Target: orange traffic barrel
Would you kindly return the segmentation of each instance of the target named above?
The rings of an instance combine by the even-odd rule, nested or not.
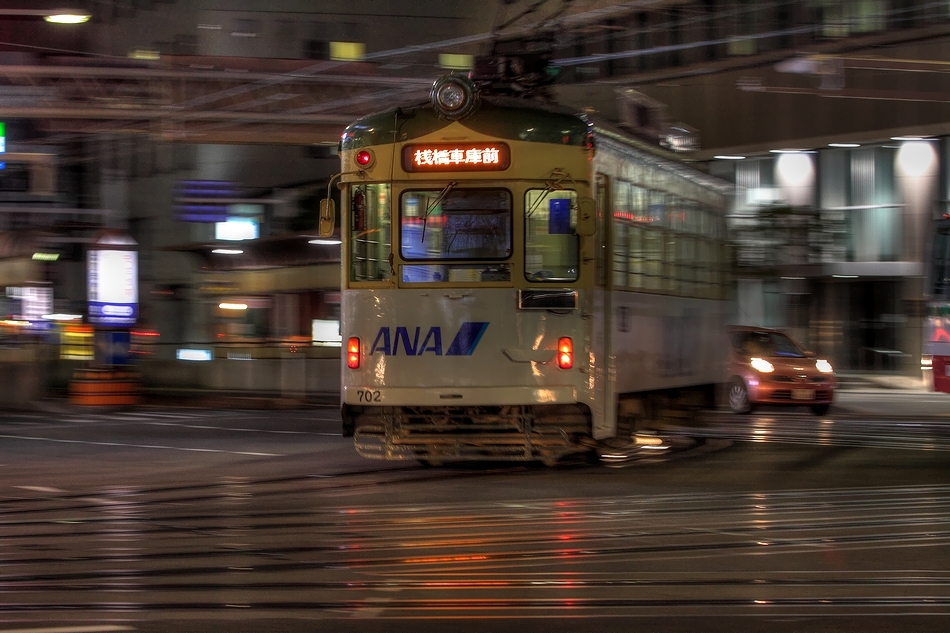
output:
[[[102,369],[81,369],[75,371],[70,386],[70,401],[74,404],[86,406],[113,406],[134,405],[140,403],[140,384],[137,374],[129,371]]]

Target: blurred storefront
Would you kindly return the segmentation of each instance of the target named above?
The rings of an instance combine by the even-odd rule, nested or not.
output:
[[[285,234],[270,238],[242,241],[236,244],[206,243],[180,246],[173,249],[192,254],[197,262],[197,278],[194,298],[205,335],[201,338],[220,346],[296,347],[301,345],[339,348],[340,286],[340,246],[337,240],[322,240],[311,234]],[[335,325],[337,336],[326,334]]]
[[[923,138],[897,138],[870,144],[840,143],[814,150],[791,149],[743,159],[720,160],[710,165],[713,173],[736,182],[737,194],[729,226],[737,246],[737,323],[785,328],[818,354],[830,356],[840,371],[882,371],[920,377],[925,303],[933,221],[942,212],[941,187],[946,188],[949,163],[939,158],[946,155],[947,139]]]

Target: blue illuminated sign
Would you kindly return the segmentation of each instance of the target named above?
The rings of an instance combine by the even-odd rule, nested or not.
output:
[[[572,234],[570,222],[571,201],[568,199],[556,198],[549,201],[549,224],[548,233],[552,235],[559,234]]]

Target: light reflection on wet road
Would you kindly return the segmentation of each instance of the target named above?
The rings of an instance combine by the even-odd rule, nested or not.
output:
[[[744,441],[826,446],[867,447],[900,450],[927,450],[950,451],[950,420],[871,419],[852,417],[824,417],[780,411],[748,415],[736,415],[720,412],[705,414],[701,425],[679,426],[671,425],[664,428],[664,432],[674,436],[684,436],[694,438],[711,438]]]
[[[570,618],[599,621],[632,617],[651,622],[718,619],[735,631],[752,622],[835,617],[844,631],[855,618],[931,617],[950,625],[950,480],[947,476],[948,427],[922,422],[914,432],[886,419],[864,425],[784,415],[709,419],[699,437],[729,438],[714,451],[685,451],[672,461],[611,470],[580,462],[554,469],[514,465],[433,469],[360,460],[345,440],[331,435],[337,421],[325,411],[233,415],[223,412],[176,420],[106,416],[83,423],[39,419],[0,438],[6,457],[0,476],[0,631],[37,626],[85,626],[156,630],[200,620],[202,631],[230,630],[234,621],[255,622],[321,620],[362,621],[503,619],[507,622]],[[53,469],[63,458],[90,466],[84,473]],[[57,475],[34,480],[26,474],[48,465]],[[787,477],[777,483],[756,477],[764,469]],[[756,429],[768,429],[768,442],[758,443]]]

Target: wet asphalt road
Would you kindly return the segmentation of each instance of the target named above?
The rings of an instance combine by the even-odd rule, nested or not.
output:
[[[803,411],[763,411],[749,417],[709,413],[701,425],[670,426],[664,431],[686,449],[661,451],[609,468],[580,459],[554,467],[512,464],[424,468],[413,463],[364,461],[339,434],[339,414],[332,408],[271,412],[160,408],[108,413],[0,414],[0,631],[309,631],[631,631],[942,631],[950,628],[950,425],[939,410],[916,416],[895,395],[876,417],[844,407],[828,418],[814,418]]]

